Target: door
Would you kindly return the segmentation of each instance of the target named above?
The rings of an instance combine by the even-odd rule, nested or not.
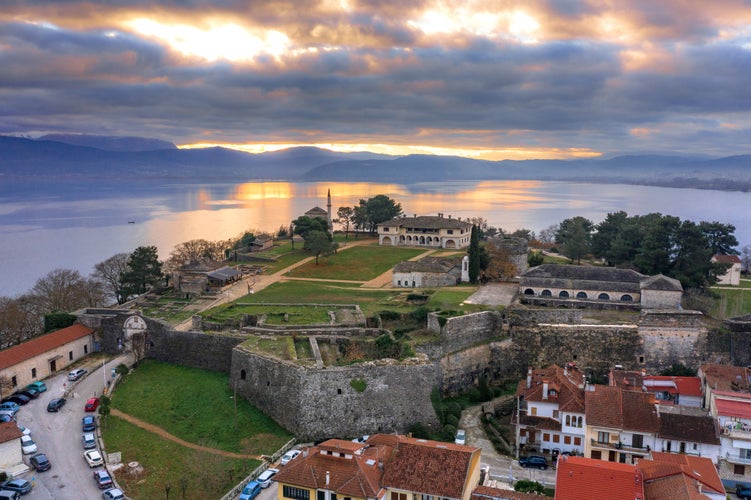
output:
[[[52,373],[56,372],[56,360],[52,360],[48,363],[50,363],[50,372]]]

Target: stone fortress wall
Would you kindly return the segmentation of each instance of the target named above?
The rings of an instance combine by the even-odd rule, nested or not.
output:
[[[575,361],[580,367],[602,373],[618,363],[627,369],[642,369],[657,373],[678,361],[696,369],[701,362],[748,363],[751,341],[751,318],[725,326],[727,331],[708,331],[700,321],[700,314],[690,311],[643,311],[633,325],[582,324],[581,312],[574,310],[532,309],[518,308],[499,312],[484,312],[446,319],[442,327],[436,315],[430,315],[428,326],[440,335],[440,341],[416,346],[417,356],[404,361],[382,360],[335,367],[311,368],[251,352],[241,346],[250,333],[244,331],[228,333],[179,332],[160,321],[145,318],[149,337],[148,357],[167,362],[220,371],[230,374],[230,384],[241,394],[290,431],[304,439],[319,439],[336,435],[353,436],[375,432],[405,431],[412,423],[438,424],[429,398],[433,387],[438,386],[444,395],[457,395],[476,386],[481,376],[490,382],[517,381],[528,367]],[[118,311],[113,315],[82,314],[80,321],[99,328],[102,349],[110,353],[118,353],[124,322],[133,312]],[[323,335],[327,329],[316,327],[299,331]],[[349,334],[364,333],[358,329],[345,329]],[[328,334],[341,335],[340,329],[332,329]],[[362,329],[373,335],[378,329]]]

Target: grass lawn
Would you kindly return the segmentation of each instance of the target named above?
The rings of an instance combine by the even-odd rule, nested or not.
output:
[[[427,302],[426,306],[430,308],[451,309],[460,308],[465,311],[472,312],[487,310],[488,306],[468,304],[460,305],[460,304],[478,290],[479,286],[471,286],[466,286],[437,289],[430,297]]]
[[[113,407],[166,430],[185,441],[221,450],[247,454],[272,454],[293,437],[242,397],[235,399],[228,385],[228,376],[222,373],[185,367],[144,359],[133,373],[126,376],[113,393],[112,402]]]
[[[266,314],[266,324],[285,325],[329,324],[328,311],[332,308],[317,306],[271,305],[248,304],[237,301],[227,306],[220,306],[211,310],[208,314],[201,314],[206,320],[219,322],[237,317],[244,314],[255,315]],[[287,321],[283,319],[287,314]]]
[[[719,295],[719,299],[715,301],[715,306],[712,311],[712,315],[717,318],[722,319],[751,314],[751,288],[741,287],[736,289],[716,288],[711,290]]]
[[[340,251],[327,257],[320,257],[317,266],[314,261],[305,264],[291,271],[288,275],[293,277],[366,281],[372,279],[389,270],[396,264],[425,252],[426,249],[383,247],[375,245],[364,245]]]
[[[129,498],[140,499],[165,498],[165,485],[170,484],[173,498],[220,498],[259,465],[260,461],[249,459],[236,459],[190,449],[157,436],[114,416],[109,416],[102,430],[108,453],[118,451],[122,453],[122,462],[138,461],[144,468],[144,474],[133,477],[121,472],[116,474],[118,482],[125,489]],[[185,488],[185,496],[183,496],[183,484]]]

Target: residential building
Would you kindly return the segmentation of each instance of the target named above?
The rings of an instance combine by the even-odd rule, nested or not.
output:
[[[8,378],[11,382],[12,388],[10,392],[16,391],[34,381],[46,378],[82,358],[93,351],[94,345],[94,330],[81,324],[75,324],[69,327],[36,337],[21,344],[11,347],[0,352],[0,375]]]
[[[393,267],[392,274],[392,286],[397,287],[409,287],[413,288],[451,286],[458,284],[461,278],[462,267],[462,261],[460,258],[438,257],[427,257],[417,261],[404,261]]]
[[[404,216],[395,218],[377,225],[377,229],[379,240],[379,245],[390,246],[414,246],[455,249],[461,249],[469,246],[472,226],[470,222],[457,219],[439,213],[437,216],[418,216],[408,217]]]
[[[20,438],[23,434],[15,422],[2,422],[0,425],[0,471],[6,472],[10,476],[24,472],[28,469],[23,460]]]
[[[725,500],[727,495],[720,477],[713,463],[709,458],[680,454],[652,452],[650,460],[640,460],[636,467],[642,472],[645,486],[645,500],[691,500],[696,499]]]
[[[526,380],[520,381],[516,392],[517,402],[517,411],[512,421],[516,429],[516,441],[519,445],[520,452],[541,452],[546,453],[554,451],[580,454],[584,452],[584,442],[586,426],[585,403],[585,376],[574,363],[569,363],[564,367],[553,365],[544,369],[529,369]]]
[[[639,371],[628,371],[620,369],[614,369],[609,372],[609,385],[620,387],[627,390],[635,390],[653,393],[658,401],[662,404],[672,404],[690,407],[701,408],[703,396],[699,377],[683,376],[663,376],[647,375],[645,370]]]
[[[683,289],[679,281],[662,275],[648,276],[629,269],[620,269],[609,267],[544,264],[529,269],[522,274],[519,288],[520,302],[541,305],[552,305],[564,307],[594,307],[624,309],[680,309]]]
[[[585,457],[613,462],[633,464],[639,459],[645,458],[655,447],[660,426],[656,400],[654,394],[625,390],[619,387],[595,385],[590,387],[585,393],[586,422]]]
[[[719,285],[726,285],[737,286],[740,284],[740,280],[742,265],[740,258],[736,255],[715,254],[711,259],[711,263],[719,263],[728,265],[726,272],[719,276],[717,283]]]
[[[307,500],[332,500],[345,498],[352,500],[443,500],[469,500],[473,490],[478,483],[480,475],[480,449],[451,443],[444,443],[395,435],[378,434],[370,437],[363,443],[332,439],[305,450],[302,455],[285,465],[275,477],[279,485],[278,499]]]
[[[660,404],[657,407],[659,414],[660,427],[658,433],[658,441],[654,449],[663,452],[705,457],[717,465],[721,450],[719,428],[715,419],[705,410],[698,408]]]

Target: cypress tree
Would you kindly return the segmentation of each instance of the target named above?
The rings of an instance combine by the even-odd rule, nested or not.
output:
[[[468,252],[469,261],[468,262],[468,271],[470,283],[477,284],[480,270],[480,256],[479,237],[477,231],[477,227],[473,224],[471,232],[471,237]]]

